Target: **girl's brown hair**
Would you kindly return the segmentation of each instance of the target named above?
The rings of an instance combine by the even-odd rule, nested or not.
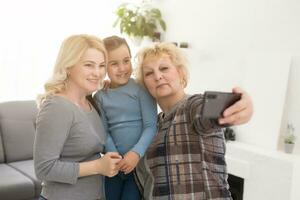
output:
[[[131,52],[128,44],[126,40],[125,39],[118,36],[114,36],[116,35],[108,37],[107,37],[104,39],[103,40],[105,47],[108,52],[114,50],[118,48],[122,45],[126,45],[128,49],[129,53],[130,57],[131,56]]]

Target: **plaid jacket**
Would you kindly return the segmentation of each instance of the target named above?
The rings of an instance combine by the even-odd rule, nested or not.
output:
[[[143,160],[142,159],[136,169],[136,177],[145,199],[174,200],[186,200],[190,199],[201,200],[231,200],[227,178],[228,177],[225,160],[225,143],[223,131],[214,121],[206,120],[201,117],[201,112],[203,104],[203,95],[193,95],[180,102],[167,114],[160,113],[158,119],[158,133],[149,147]]]

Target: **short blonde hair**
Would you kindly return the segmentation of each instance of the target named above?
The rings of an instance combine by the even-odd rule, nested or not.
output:
[[[107,53],[104,44],[101,39],[95,36],[83,34],[78,35],[73,35],[65,39],[62,44],[59,51],[52,76],[51,76],[50,80],[45,83],[44,87],[45,93],[38,96],[37,101],[38,105],[42,104],[49,96],[56,94],[65,90],[68,77],[67,75],[67,71],[76,65],[87,50],[91,48],[95,49],[103,53],[105,58],[105,62],[107,62]]]
[[[148,59],[159,58],[165,55],[169,56],[170,59],[177,69],[182,72],[182,84],[184,88],[187,86],[188,80],[188,76],[187,61],[186,57],[182,51],[176,46],[172,43],[164,42],[160,42],[162,43],[156,43],[150,47],[146,47],[139,51],[136,56],[137,60],[136,74],[136,78],[139,84],[145,86],[144,82],[143,71],[143,65]]]

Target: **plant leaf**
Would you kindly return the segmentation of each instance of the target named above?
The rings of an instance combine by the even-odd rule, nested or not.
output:
[[[159,25],[163,31],[166,31],[166,24],[162,17],[160,10],[156,8],[149,8],[144,5],[140,6],[132,6],[132,4],[124,3],[119,6],[116,12],[117,18],[112,26],[115,27],[119,24],[120,32],[128,35],[134,37],[149,37],[152,39],[154,39],[156,31],[157,32],[161,30],[158,30]]]
[[[159,20],[160,25],[165,32],[166,30],[166,24],[163,20]]]
[[[113,27],[116,27],[120,21],[120,18],[117,18],[113,24]]]

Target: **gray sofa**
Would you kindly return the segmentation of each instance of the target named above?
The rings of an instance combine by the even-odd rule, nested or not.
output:
[[[35,130],[35,120],[37,112],[37,107],[35,101],[14,101],[10,102],[6,102],[0,103],[0,200],[29,200],[38,198],[41,188],[41,182],[36,177],[34,172],[33,157],[33,146]]]

